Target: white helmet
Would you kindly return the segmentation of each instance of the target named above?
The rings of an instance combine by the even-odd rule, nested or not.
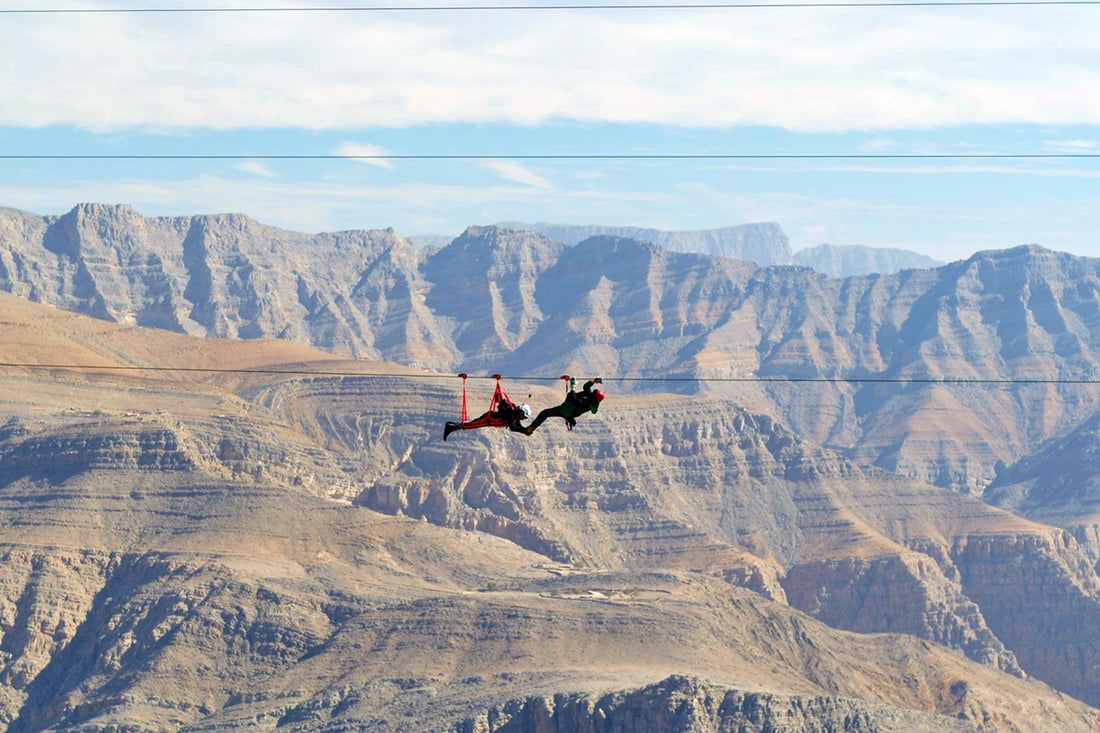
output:
[[[524,416],[523,420],[524,419],[530,419],[532,411],[530,407],[526,404],[521,404],[520,408]]]

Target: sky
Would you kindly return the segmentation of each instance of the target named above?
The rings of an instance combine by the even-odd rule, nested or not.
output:
[[[62,214],[83,201],[130,205],[148,217],[238,212],[273,226],[308,232],[391,227],[403,235],[459,235],[466,227],[510,220],[695,230],[766,221],[779,222],[796,250],[823,244],[905,248],[948,262],[982,250],[1029,244],[1100,257],[1100,4],[808,7],[800,3],[768,7],[698,7],[714,1],[602,9],[585,0],[554,8],[537,0],[462,3],[197,0],[104,2],[31,0],[0,11],[0,205],[44,215]]]

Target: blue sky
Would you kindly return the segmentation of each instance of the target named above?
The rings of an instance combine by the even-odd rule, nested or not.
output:
[[[778,221],[796,250],[826,242],[907,248],[947,261],[978,251],[1030,242],[1078,254],[1100,255],[1100,159],[720,160],[529,160],[528,155],[1100,154],[1100,6],[642,9],[211,13],[0,14],[0,155],[241,155],[218,160],[0,160],[0,205],[56,215],[83,201],[129,204],[148,216],[239,211],[271,225],[305,231],[391,227],[404,234],[457,234],[468,225],[508,220],[699,229],[762,221]],[[491,160],[277,160],[264,155],[499,155]],[[55,1],[38,8],[156,8],[157,3]],[[228,7],[226,3],[194,2],[174,7]],[[331,7],[341,4],[297,2],[292,7]]]

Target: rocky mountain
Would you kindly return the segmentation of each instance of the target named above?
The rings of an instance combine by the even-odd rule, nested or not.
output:
[[[312,236],[270,228],[239,215],[181,218],[145,218],[126,206],[83,205],[60,217],[38,217],[11,210],[0,210],[0,279],[4,289],[24,297],[112,321],[205,336],[248,338],[271,336],[317,345],[342,353],[374,355],[384,350],[397,354],[409,348],[435,350],[433,324],[421,321],[423,293],[418,280],[409,281],[423,255],[391,231],[350,232]],[[402,360],[416,360],[420,355],[409,351]]]
[[[776,223],[755,223],[708,230],[688,231],[672,231],[624,226],[572,225],[541,223],[506,222],[498,225],[503,228],[536,232],[564,244],[571,246],[593,237],[612,237],[650,243],[668,251],[705,254],[713,256],[752,261],[760,266],[788,265],[793,263],[788,237]]]
[[[1100,560],[1100,471],[1100,415],[1087,421],[1069,433],[1051,440],[1038,451],[999,471],[983,496],[987,502],[1044,523],[1065,528],[1071,531],[1094,560]]]
[[[494,430],[464,431],[442,442],[439,428],[458,408],[460,382],[452,376],[373,362],[343,360],[287,341],[206,339],[99,321],[1,294],[0,344],[8,358],[0,422],[0,717],[7,730],[594,730],[925,730],[1088,731],[1100,726],[1100,689],[1092,674],[1100,648],[1100,582],[1077,542],[1063,530],[1028,521],[970,498],[856,464],[804,440],[772,418],[711,395],[622,394],[570,432],[551,424],[530,437]],[[537,405],[561,398],[556,388],[525,383]],[[474,379],[469,392],[488,394],[489,382]]]
[[[1072,430],[1100,410],[1100,391],[1091,383],[1099,358],[1096,313],[1100,311],[1100,262],[1028,246],[976,254],[967,260],[931,269],[836,279],[799,267],[758,267],[750,262],[670,250],[652,243],[601,234],[568,247],[544,235],[496,227],[472,227],[444,248],[416,247],[389,230],[307,235],[273,229],[236,215],[148,219],[125,207],[83,205],[58,218],[0,210],[0,289],[118,323],[145,325],[210,337],[276,337],[359,358],[383,360],[445,372],[495,372],[549,377],[581,371],[619,377],[619,391],[679,391],[720,395],[774,417],[811,442],[840,451],[860,465],[880,467],[922,482],[978,494],[995,478],[995,466],[1015,463],[1048,440]]]
[[[826,244],[800,250],[793,255],[793,264],[810,268],[830,277],[839,278],[877,274],[892,274],[907,269],[929,269],[942,266],[944,263],[921,254],[902,249],[870,247],[860,245],[838,246]]]

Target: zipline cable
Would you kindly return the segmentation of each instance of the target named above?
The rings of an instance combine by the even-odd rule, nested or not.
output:
[[[358,13],[388,13],[528,11],[591,11],[610,10],[633,11],[668,10],[677,11],[758,9],[817,9],[850,8],[977,7],[1091,6],[1100,5],[1100,0],[900,0],[896,2],[873,0],[865,2],[853,1],[803,2],[665,3],[547,4],[543,5],[523,4],[463,4],[439,5],[281,6],[167,7],[95,8],[21,8],[0,10],[0,15],[14,15],[171,14],[304,13],[351,12]]]
[[[62,370],[92,372],[101,371],[128,371],[293,376],[348,377],[397,379],[449,380],[454,379],[503,379],[520,382],[559,381],[561,376],[503,375],[487,375],[465,374],[455,375],[406,372],[393,373],[343,370],[329,370],[256,368],[181,367],[146,365],[97,365],[66,363],[42,363],[0,362],[0,368],[40,370]],[[853,384],[864,383],[934,385],[1100,385],[1100,379],[980,377],[884,377],[878,376],[814,377],[754,376],[739,377],[694,377],[688,376],[602,377],[604,382],[731,383],[812,383]]]
[[[33,160],[46,161],[69,160],[104,161],[117,160],[213,160],[362,161],[419,161],[432,160],[443,161],[552,160],[661,161],[707,160],[729,161],[842,160],[856,161],[911,160],[1091,160],[1100,159],[1100,152],[1094,153],[902,153],[892,154],[826,153],[822,154],[718,153],[603,154],[568,153],[558,154],[274,154],[257,153],[251,154],[25,154],[0,153],[0,160]]]

